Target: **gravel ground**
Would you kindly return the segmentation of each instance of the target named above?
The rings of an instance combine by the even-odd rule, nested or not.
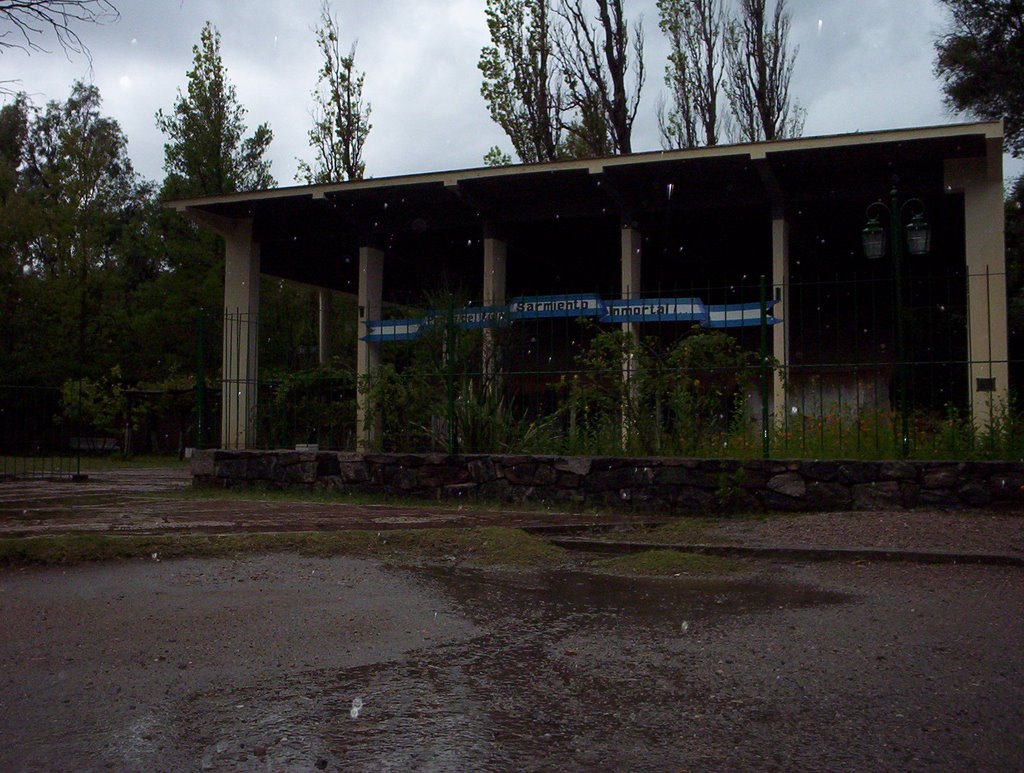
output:
[[[731,578],[640,580],[588,574],[387,568],[374,562],[275,555],[242,560],[141,562],[0,571],[0,770],[233,770],[568,770],[1007,771],[1024,769],[1024,626],[1021,570],[990,567],[755,563]]]
[[[924,510],[907,511],[818,513],[794,515],[782,515],[756,520],[720,520],[706,532],[709,539],[718,542],[758,546],[793,546],[886,548],[1016,554],[1024,555],[1024,518],[1022,514],[994,513],[978,511],[944,512]]]

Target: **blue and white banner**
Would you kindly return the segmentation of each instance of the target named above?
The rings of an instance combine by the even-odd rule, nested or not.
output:
[[[458,310],[452,316],[454,323],[465,330],[504,326],[518,320],[553,318],[597,317],[599,322],[613,324],[636,322],[695,322],[706,328],[755,327],[761,325],[761,307],[760,302],[711,305],[706,305],[698,298],[658,298],[635,300],[605,300],[595,294],[517,297],[506,306],[469,307]],[[425,317],[417,319],[378,320],[366,322],[367,333],[361,340],[372,342],[416,340],[426,328],[445,323],[446,312],[430,311]],[[779,322],[770,312],[776,301],[766,301],[767,324],[773,325]]]
[[[513,299],[509,305],[509,312],[512,319],[529,319],[559,317],[578,317],[601,316],[606,313],[606,302],[597,294],[578,294],[572,295],[522,297]]]
[[[761,306],[759,302],[716,305],[708,307],[708,319],[704,326],[711,328],[726,328],[759,326],[761,318]],[[768,324],[774,324],[780,321],[772,317],[769,312],[768,319]],[[770,301],[765,305],[769,311],[776,301]]]
[[[370,321],[366,322],[367,334],[360,339],[369,342],[398,341],[417,340],[426,324],[426,319],[396,319],[394,320]]]
[[[606,302],[606,312],[601,318],[600,322],[611,323],[662,321],[680,321],[703,322],[708,318],[708,313],[703,303],[697,298],[655,298],[638,300],[612,300]]]

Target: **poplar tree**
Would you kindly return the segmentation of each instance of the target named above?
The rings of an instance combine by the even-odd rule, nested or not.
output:
[[[594,157],[610,152],[618,154],[632,153],[631,132],[638,109],[645,76],[643,57],[644,38],[640,23],[634,23],[631,30],[623,8],[623,0],[593,0],[595,8],[583,0],[562,0],[558,13],[565,22],[557,37],[559,61],[563,69],[570,107],[577,111],[577,121],[568,127],[570,132]],[[596,16],[591,18],[591,11],[596,11]]]
[[[529,163],[554,160],[564,155],[562,75],[555,56],[550,0],[487,0],[485,15],[492,45],[482,49],[478,66],[484,78],[481,91],[493,120],[504,130],[520,160]],[[492,148],[485,160],[490,165],[499,165],[510,159],[497,148]]]
[[[663,101],[658,110],[658,120],[664,148],[685,148],[717,145],[721,136],[723,120],[720,104],[724,95],[725,55],[725,34],[728,24],[721,0],[658,0],[659,26],[671,45],[664,79],[672,101],[667,110]]]
[[[789,51],[788,39],[792,19],[786,9],[786,0],[775,0],[774,10],[769,19],[766,0],[740,0],[738,16],[732,21],[726,38],[727,76],[725,88],[735,122],[733,139],[746,142],[767,141],[799,136],[803,129],[804,111],[790,96],[790,83],[797,51]]]
[[[356,43],[352,45],[347,55],[342,53],[339,40],[339,25],[328,1],[324,0],[321,7],[320,25],[315,32],[318,47],[323,57],[323,63],[318,74],[318,84],[312,93],[315,105],[312,112],[313,126],[308,133],[309,143],[315,154],[312,164],[299,159],[297,180],[308,184],[325,183],[362,179],[366,170],[361,151],[372,127],[369,121],[371,106],[363,101],[362,95],[365,73],[355,69]]]
[[[230,83],[221,57],[219,32],[207,21],[202,30],[199,43],[193,47],[193,67],[188,71],[186,92],[178,91],[178,96],[169,114],[161,110],[156,114],[157,125],[168,139],[164,147],[166,179],[163,192],[170,197],[222,194],[268,188],[275,184],[270,172],[270,162],[265,156],[273,135],[267,123],[260,124],[251,136],[246,137],[245,108],[238,103],[235,87]]]

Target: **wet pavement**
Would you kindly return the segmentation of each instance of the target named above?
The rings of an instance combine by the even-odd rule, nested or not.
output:
[[[421,770],[1013,770],[1024,770],[1024,650],[1024,586],[1018,569],[840,564],[804,565],[758,562],[731,578],[639,580],[591,574],[426,568],[396,570],[371,561],[274,555],[241,560],[138,562],[0,571],[0,769]]]

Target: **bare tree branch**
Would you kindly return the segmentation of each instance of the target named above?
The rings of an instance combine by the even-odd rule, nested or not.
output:
[[[631,154],[631,131],[637,112],[645,76],[643,57],[643,33],[639,21],[633,25],[631,45],[629,25],[624,15],[623,0],[596,0],[598,27],[594,26],[584,8],[584,0],[563,0],[558,12],[565,22],[557,38],[558,55],[564,71],[571,106],[580,112],[580,121],[568,129],[589,148],[591,155],[605,155],[609,148],[616,153]],[[632,50],[632,90],[626,82],[631,68],[630,60]]]
[[[666,110],[664,101],[659,105],[658,116],[663,145],[680,148],[717,145],[722,132],[724,117],[719,110],[719,103],[723,95],[723,82],[725,71],[725,38],[727,25],[721,0],[658,0],[661,28],[668,39],[670,48],[665,78],[673,102],[671,110]]]
[[[76,27],[82,24],[101,24],[116,21],[119,17],[119,12],[111,0],[0,0],[0,52],[13,48],[29,51],[49,52],[39,40],[48,35],[54,36],[65,52],[82,54],[91,59],[89,50],[76,31]]]
[[[803,112],[798,103],[790,101],[789,87],[797,51],[788,51],[788,36],[790,28],[790,16],[786,11],[786,0],[776,0],[773,14],[768,21],[767,0],[741,0],[739,17],[730,24],[727,49],[729,77],[726,83],[726,89],[737,125],[734,139],[751,142],[799,136],[803,129]]]

